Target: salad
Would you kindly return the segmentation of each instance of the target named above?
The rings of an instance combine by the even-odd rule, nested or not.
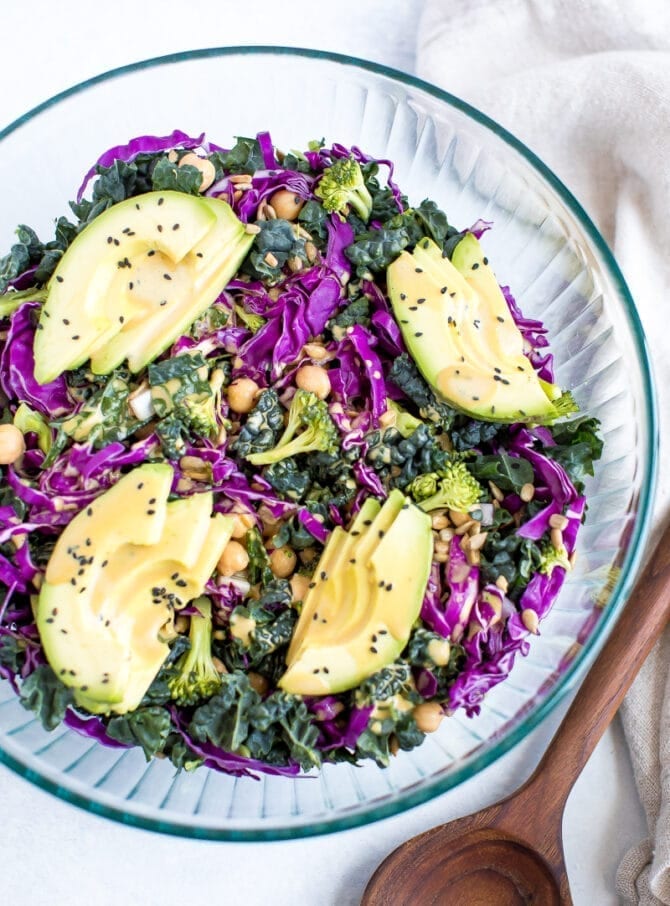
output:
[[[328,762],[373,760],[382,767],[400,750],[411,750],[458,709],[476,716],[488,691],[506,678],[554,603],[573,562],[586,507],[584,488],[602,449],[598,420],[580,413],[568,389],[556,386],[545,327],[522,314],[508,286],[499,286],[485,252],[488,222],[457,229],[432,199],[411,203],[394,180],[393,164],[353,147],[314,141],[304,150],[279,150],[266,132],[225,147],[176,131],[167,137],[141,136],[105,152],[85,176],[68,213],[56,220],[54,237],[44,243],[29,226],[18,226],[16,243],[0,261],[0,675],[49,731],[63,724],[108,746],[141,746],[147,758],[166,757],[179,769],[206,767],[237,775],[296,774]]]

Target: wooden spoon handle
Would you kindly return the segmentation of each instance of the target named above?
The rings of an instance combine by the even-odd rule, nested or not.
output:
[[[670,619],[670,523],[666,528],[642,575],[608,639],[590,670],[540,764],[530,779],[514,797],[521,808],[530,799],[564,805],[573,785],[620,705],[644,661]]]

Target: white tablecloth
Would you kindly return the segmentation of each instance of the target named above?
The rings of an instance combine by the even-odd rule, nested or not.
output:
[[[254,906],[355,906],[378,861],[404,840],[428,828],[482,806],[515,789],[532,770],[559,720],[557,714],[522,744],[473,782],[398,816],[367,827],[312,839],[260,844],[208,843],[176,839],[129,828],[81,811],[45,793],[0,766],[0,879],[3,902],[17,906],[164,906],[216,902]],[[331,5],[210,0],[95,3],[73,0],[58,4],[48,0],[33,0],[32,4],[2,4],[3,49],[0,60],[0,128],[52,94],[105,69],[172,51],[236,44],[280,44],[325,49],[370,59],[409,72],[414,72],[417,22],[422,0],[343,0]],[[622,854],[645,833],[620,727],[616,724],[604,737],[569,799],[564,825],[566,854],[576,906],[615,906],[614,875]]]

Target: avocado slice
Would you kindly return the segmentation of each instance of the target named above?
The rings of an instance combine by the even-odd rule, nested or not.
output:
[[[137,707],[170,650],[161,630],[172,621],[174,609],[200,595],[233,531],[234,518],[220,514],[212,515],[213,494],[207,493],[167,502],[174,470],[168,465],[143,465],[128,473],[66,527],[53,552],[38,599],[36,621],[47,660],[65,684],[73,688],[76,702],[94,713],[122,713]]]
[[[479,419],[504,422],[550,420],[558,414],[552,402],[561,394],[560,389],[539,379],[523,351],[523,338],[512,318],[503,295],[480,249],[476,254],[467,235],[456,248],[453,262],[446,258],[432,239],[422,239],[411,254],[404,251],[387,268],[387,285],[392,307],[409,351],[426,380],[439,396],[463,412]]]
[[[74,517],[57,541],[48,563],[45,578],[49,584],[67,583],[74,579],[77,585],[83,585],[82,579],[97,571],[111,552],[121,544],[152,545],[160,540],[165,524],[167,501],[174,473],[170,464],[159,463],[141,465],[120,478],[118,482]],[[81,569],[86,571],[79,575]]]
[[[210,305],[236,271],[254,239],[224,200],[197,197],[170,190],[134,196],[110,207],[87,225],[66,250],[49,282],[47,299],[43,305],[34,343],[35,376],[39,383],[51,382],[64,371],[76,368],[91,358],[94,373],[108,374],[127,358],[131,371],[138,371],[159,354]]]
[[[287,669],[277,684],[287,692],[302,695],[328,695],[354,688],[366,678],[397,659],[407,643],[411,629],[419,614],[429,575],[433,546],[430,518],[398,491],[394,490],[365,534],[350,547],[351,555],[342,576],[342,594],[331,624],[310,620],[304,631],[300,645],[287,660]],[[329,599],[324,592],[327,582],[315,587],[316,613],[328,612]]]
[[[132,263],[136,269],[132,272],[133,292],[139,299],[142,306],[122,326],[112,339],[99,342],[91,351],[91,366],[94,373],[107,375],[127,359],[131,372],[138,372],[163,351],[199,317],[215,300],[239,268],[253,241],[253,235],[246,233],[244,225],[225,201],[214,198],[199,198],[193,200],[205,207],[213,219],[211,227],[182,260],[174,264],[159,254],[150,256],[148,252]]]
[[[348,532],[337,525],[330,536],[314,573],[313,584],[306,594],[300,616],[292,637],[287,657],[292,659],[300,649],[305,632],[313,624],[317,625],[322,621],[331,619],[340,606],[342,594],[342,572],[347,561],[351,547],[368,529],[381,507],[380,501],[372,497],[365,499]]]

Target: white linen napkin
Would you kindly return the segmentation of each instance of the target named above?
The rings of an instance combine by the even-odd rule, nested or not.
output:
[[[425,0],[418,31],[417,75],[473,104],[520,138],[565,182],[595,221],[616,256],[636,301],[649,344],[657,382],[661,420],[660,475],[654,518],[656,528],[666,520],[670,498],[670,182],[670,2],[666,0]],[[621,712],[640,796],[647,816],[649,836],[627,854],[617,873],[617,890],[627,902],[651,906],[670,903],[670,630],[666,630],[628,695]]]

